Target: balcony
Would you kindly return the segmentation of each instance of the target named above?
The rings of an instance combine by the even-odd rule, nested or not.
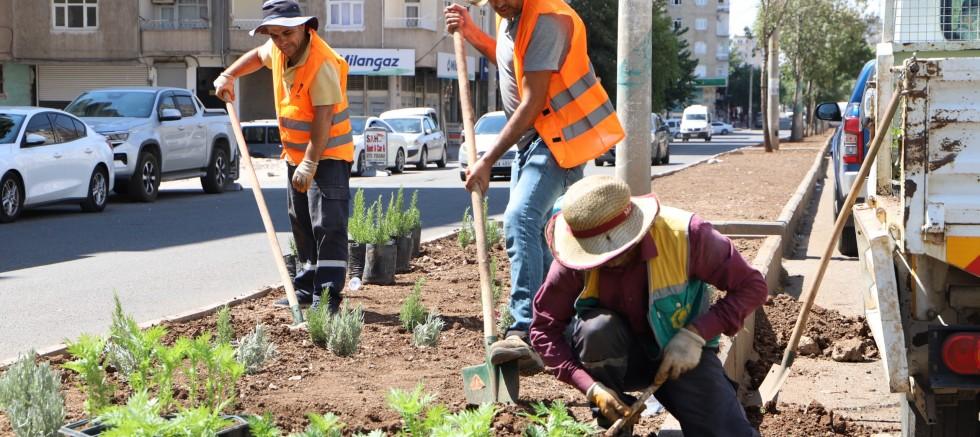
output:
[[[717,6],[717,11],[719,12],[723,12],[727,13],[730,12],[730,4],[728,3],[719,3]]]
[[[154,20],[141,20],[141,30],[178,30],[201,29],[208,29],[210,26],[208,21],[203,19],[193,19],[171,20],[158,19]]]
[[[438,22],[434,16],[425,16],[423,17],[387,17],[384,24],[385,28],[406,29],[422,29],[431,31],[435,31],[438,29],[437,24]]]
[[[158,55],[178,55],[198,53],[206,53],[211,51],[211,32],[209,28],[209,23],[205,20],[149,20],[142,22],[140,26],[142,30],[141,35],[144,53],[151,56]]]

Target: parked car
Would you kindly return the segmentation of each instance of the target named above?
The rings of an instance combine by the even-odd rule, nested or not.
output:
[[[875,76],[876,70],[875,59],[866,63],[859,75],[843,113],[838,102],[825,102],[817,106],[816,117],[822,120],[834,122],[841,122],[834,133],[831,142],[831,151],[834,175],[834,193],[835,197],[834,216],[838,215],[865,158],[866,146],[870,144],[873,134],[865,120],[870,114],[865,113],[862,103],[867,87],[868,81]],[[858,256],[855,230],[852,217],[849,217],[842,232],[837,249],[845,256]],[[862,202],[863,196],[859,196],[858,203]]]
[[[439,168],[446,168],[448,157],[446,138],[443,132],[435,128],[434,123],[430,117],[422,115],[401,115],[399,116],[382,116],[382,119],[404,138],[407,144],[407,163],[415,164],[418,170],[424,170],[430,161],[435,162]]]
[[[266,120],[258,120],[241,123],[242,131],[250,156],[258,158],[280,158],[282,151],[282,147],[279,129],[277,120],[271,119]]]
[[[731,133],[734,129],[731,124],[719,121],[715,121],[711,123],[712,133],[714,135],[727,135]]]
[[[495,111],[483,115],[474,126],[475,144],[478,159],[495,145],[499,135],[507,121],[504,111]],[[493,165],[491,169],[491,178],[495,176],[510,179],[513,160],[517,157],[517,145],[512,145]],[[465,169],[468,165],[468,153],[465,146],[460,148],[459,160],[461,165],[460,176],[461,180],[465,181],[466,177]]]
[[[669,144],[671,136],[667,125],[663,118],[657,114],[651,114],[650,126],[651,132],[651,138],[650,142],[651,148],[651,165],[657,165],[669,163]],[[615,146],[594,160],[595,165],[600,167],[608,163],[615,164],[615,158],[616,148]]]
[[[680,126],[680,120],[675,118],[671,118],[666,120],[666,124],[669,130],[670,135],[671,139],[678,137]]]
[[[686,108],[683,113],[680,126],[680,135],[684,141],[688,141],[692,137],[698,137],[703,139],[707,142],[711,142],[712,132],[710,124],[712,120],[707,107],[702,105],[693,105]]]
[[[80,95],[66,107],[66,111],[82,119],[98,132],[108,137],[114,151],[115,190],[140,201],[151,202],[156,199],[161,181],[199,177],[205,193],[221,193],[227,184],[238,178],[239,159],[237,145],[231,132],[230,120],[224,110],[206,108],[189,90],[163,87],[127,87],[91,90]]]
[[[413,108],[404,108],[386,111],[381,113],[379,117],[383,119],[407,116],[424,116],[430,119],[435,130],[443,131],[441,123],[439,119],[438,113],[434,108],[424,107],[417,107]]]
[[[355,149],[352,174],[361,175],[367,168],[365,145],[365,130],[377,130],[385,132],[387,156],[386,167],[394,173],[402,173],[405,167],[407,144],[406,140],[399,134],[386,122],[378,117],[353,116],[350,118]]]
[[[55,203],[79,203],[84,212],[99,212],[104,209],[114,182],[113,152],[108,140],[77,118],[63,111],[32,107],[0,107],[0,222],[11,222],[17,219],[23,209]]]

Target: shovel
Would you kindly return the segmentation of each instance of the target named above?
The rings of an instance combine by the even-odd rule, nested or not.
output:
[[[790,368],[795,358],[795,352],[808,317],[835,246],[853,206],[885,137],[884,133],[892,120],[904,91],[898,89],[893,95],[884,117],[879,122],[876,129],[877,133],[856,178],[837,218],[832,236],[828,241],[820,262],[816,277],[805,294],[804,301],[794,327],[790,340],[785,349],[781,363],[772,367],[759,388],[759,395],[761,399],[755,399],[753,403],[760,403],[765,408],[775,403],[780,389],[791,373]]]
[[[474,405],[488,403],[515,403],[518,397],[519,387],[519,373],[516,360],[496,366],[489,361],[489,348],[497,339],[494,317],[494,306],[489,267],[487,242],[485,236],[485,224],[483,206],[483,193],[474,190],[471,195],[480,279],[485,346],[485,363],[466,367],[462,371],[464,391],[467,402]],[[457,31],[453,33],[460,97],[460,105],[462,109],[464,129],[464,145],[467,149],[468,164],[471,168],[475,163],[476,156],[474,128],[474,116],[470,98],[464,42],[461,34]]]
[[[237,143],[240,155],[245,167],[245,172],[249,177],[254,197],[262,219],[268,241],[274,257],[278,271],[283,282],[293,319],[293,327],[303,324],[303,317],[292,281],[289,276],[271,218],[253,166],[241,128],[239,119],[234,106],[231,102],[227,102],[226,106]]]

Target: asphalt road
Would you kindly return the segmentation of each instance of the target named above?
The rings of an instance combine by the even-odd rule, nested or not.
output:
[[[84,214],[73,204],[26,211],[17,222],[0,226],[0,361],[15,357],[19,352],[55,344],[83,333],[104,333],[109,325],[113,293],[118,293],[127,312],[134,314],[138,321],[147,321],[221,301],[279,282],[250,189],[205,196],[196,180],[164,183],[158,201],[151,204],[131,203],[114,196],[104,213]],[[352,187],[364,187],[367,200],[373,199],[404,186],[407,191],[418,189],[425,238],[430,238],[454,230],[471,198],[462,188],[456,162],[445,169],[408,170],[402,175],[353,178]],[[671,143],[671,165],[651,167],[653,174],[667,171],[721,152],[760,142],[759,133],[738,132],[709,142]],[[281,244],[285,247],[290,238],[286,207],[285,177],[267,169],[258,172]],[[508,181],[492,181],[489,197],[490,215],[502,214],[508,198]],[[597,168],[589,162],[585,174],[615,174],[612,166]]]

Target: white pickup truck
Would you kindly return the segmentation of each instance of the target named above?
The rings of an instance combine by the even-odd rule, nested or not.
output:
[[[199,177],[206,193],[221,193],[228,183],[238,178],[239,156],[229,118],[224,110],[206,109],[195,96],[185,89],[160,87],[127,87],[91,90],[79,95],[65,110],[82,119],[110,141],[114,153],[115,190],[142,202],[151,202],[156,199],[161,181]]]

